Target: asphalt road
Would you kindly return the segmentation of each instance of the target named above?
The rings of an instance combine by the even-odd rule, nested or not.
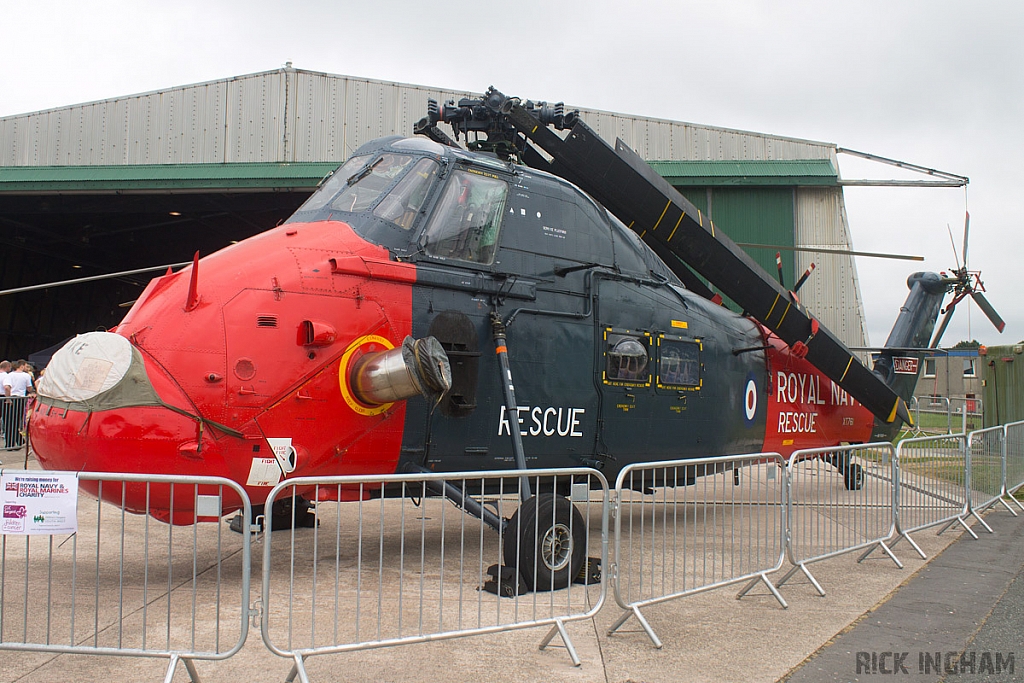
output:
[[[1024,680],[1024,516],[1013,517],[1000,506],[985,518],[995,533],[989,534],[977,525],[978,541],[965,534],[925,565],[891,595],[784,678],[785,683],[867,681],[889,678],[917,683],[936,681],[1006,682]]]

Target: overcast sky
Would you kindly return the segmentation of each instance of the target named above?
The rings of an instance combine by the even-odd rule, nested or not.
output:
[[[420,0],[245,2],[194,1],[72,2],[5,2],[0,54],[0,117],[274,69],[291,60],[295,68],[479,92],[492,84],[508,94],[586,107],[823,141],[970,177],[969,189],[846,188],[845,196],[855,249],[924,255],[925,263],[858,258],[857,263],[871,343],[882,344],[906,294],[905,278],[913,269],[942,270],[955,266],[947,225],[951,226],[960,250],[965,207],[971,211],[970,267],[983,270],[989,299],[1007,321],[1006,333],[998,335],[975,307],[961,306],[943,342],[975,338],[986,344],[1010,344],[1024,339],[1022,268],[1021,154],[1024,150],[1024,3],[927,1],[790,2],[647,0],[488,3],[425,3]],[[886,166],[864,164],[840,157],[842,177],[907,178]]]

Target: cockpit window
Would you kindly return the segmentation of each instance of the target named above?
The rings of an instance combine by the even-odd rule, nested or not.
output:
[[[422,207],[432,184],[439,171],[439,165],[431,159],[423,158],[416,163],[413,168],[380,202],[374,210],[375,216],[394,223],[407,230],[411,228],[415,219]]]
[[[347,180],[365,166],[370,157],[369,155],[351,157],[343,166],[327,176],[314,194],[298,209],[296,213],[314,211],[320,209],[327,205],[346,184]]]
[[[348,176],[344,181],[346,187],[330,203],[331,208],[339,211],[357,213],[367,210],[382,193],[411,164],[415,156],[396,154],[388,152]]]
[[[485,264],[492,264],[508,191],[508,184],[499,179],[465,171],[459,170],[452,173],[423,236],[423,246],[427,254],[438,257],[451,258]]]

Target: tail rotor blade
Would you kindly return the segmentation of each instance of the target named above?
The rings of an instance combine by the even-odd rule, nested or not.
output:
[[[809,277],[814,270],[816,266],[813,261],[800,278],[796,283],[793,290],[794,293],[797,293]]]
[[[961,269],[958,255],[956,251],[954,238],[950,227],[947,222],[947,231],[949,235],[951,246],[951,248],[954,253],[954,258],[957,266],[957,270]]]
[[[947,308],[939,327],[934,336],[930,344],[929,348],[937,348],[940,341],[953,315],[954,308],[952,305],[948,308]]]
[[[1005,329],[1005,323],[996,311],[987,300],[981,292],[973,291],[970,294],[979,307],[1000,333]]]
[[[969,227],[970,219],[969,212],[965,212],[965,221],[964,234],[963,249],[962,253],[964,266],[966,270],[968,262],[968,245]]]

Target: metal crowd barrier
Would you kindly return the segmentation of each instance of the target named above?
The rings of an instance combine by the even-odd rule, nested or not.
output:
[[[759,582],[763,582],[784,608],[788,606],[766,575],[782,567],[785,543],[785,489],[784,462],[779,454],[769,453],[629,465],[620,472],[615,486],[615,569],[612,581],[616,603],[625,611],[608,631],[612,634],[634,615],[657,648],[663,645],[640,610],[646,606],[745,581],[749,583],[737,597],[741,597]]]
[[[1005,449],[1006,455],[1005,464],[1004,493],[1024,511],[1024,506],[1012,495],[1024,485],[1024,421],[1005,424]]]
[[[609,580],[622,613],[608,631],[611,635],[634,615],[657,648],[662,644],[641,611],[646,606],[745,581],[740,598],[762,581],[783,607],[788,606],[777,588],[801,570],[823,597],[825,592],[806,565],[848,552],[880,548],[900,567],[891,547],[904,538],[927,560],[910,534],[929,527],[959,523],[976,538],[965,519],[994,505],[1024,486],[1024,421],[971,433],[905,439],[896,447],[880,444],[799,451],[786,460],[777,454],[756,454],[630,465],[621,471],[612,497],[606,479],[596,470],[577,469],[290,479],[272,489],[266,505],[291,510],[292,525],[263,537],[262,595],[258,604],[263,642],[274,654],[294,661],[289,679],[308,681],[304,661],[311,656],[547,626],[541,649],[560,634],[575,665],[581,663],[565,629],[566,622],[594,617],[604,603]],[[167,681],[181,662],[196,681],[195,660],[226,660],[241,649],[248,634],[251,565],[250,534],[231,534],[219,520],[224,507],[242,505],[243,519],[251,519],[251,506],[240,485],[222,478],[78,473],[80,486],[98,498],[78,497],[78,532],[70,535],[0,535],[0,650],[167,658]],[[609,521],[615,509],[615,564],[608,564]],[[150,501],[178,501],[189,513],[158,512],[167,505]],[[788,560],[793,566],[774,586],[768,577]],[[184,523],[177,527],[155,520],[148,512]],[[298,497],[319,501],[307,512]],[[129,509],[129,501],[146,500],[144,509]],[[521,503],[520,488],[538,494]],[[51,473],[15,470],[32,476]]]
[[[917,437],[930,432],[934,434],[938,429],[947,434],[961,432],[966,433],[981,425],[983,421],[983,400],[979,398],[932,396],[912,396],[909,402],[909,408],[914,418],[914,426],[906,430]],[[940,416],[945,423],[943,427],[924,427],[922,421],[922,414]]]
[[[236,483],[223,478],[93,473],[78,473],[79,485],[114,504],[80,494],[77,503],[78,533],[66,536],[0,534],[0,650],[169,658],[166,680],[170,681],[180,660],[194,682],[198,680],[194,660],[224,660],[240,650],[248,634],[250,557],[249,535],[230,534],[219,521],[224,497],[243,501],[245,514],[251,513],[247,496]],[[174,526],[157,521],[141,510],[128,510],[125,502],[130,491],[132,499],[184,501],[217,524],[196,523],[195,513],[186,514],[188,526]],[[7,469],[6,474],[49,475],[54,472]]]
[[[909,534],[931,527],[946,524],[943,530],[953,523],[959,523],[973,536],[977,537],[964,520],[968,513],[969,499],[967,487],[967,436],[962,434],[905,439],[899,443],[896,450],[898,485],[896,489],[897,512],[896,519],[898,536],[893,545],[905,538],[924,560],[927,556]]]
[[[924,435],[930,431],[934,433],[935,427],[924,428],[922,414],[927,415],[944,416],[945,424],[940,433],[952,433],[952,412],[950,398],[943,396],[912,396],[910,406],[914,420],[914,426],[909,430],[915,435]]]
[[[552,626],[540,646],[545,647],[560,634],[575,665],[581,664],[563,624],[595,615],[605,601],[606,581],[587,570],[596,569],[586,558],[599,553],[601,567],[607,568],[609,489],[606,479],[594,469],[555,469],[480,473],[395,475],[366,477],[300,478],[283,481],[267,497],[268,510],[276,501],[297,508],[297,492],[317,501],[312,528],[284,529],[265,536],[263,562],[262,633],[265,645],[276,655],[294,660],[288,680],[308,681],[303,660],[311,656],[492,633],[537,626]],[[510,568],[495,594],[484,589],[504,565]],[[524,475],[536,496],[520,503],[519,488]],[[452,505],[474,506],[470,497],[484,505],[474,518]],[[581,573],[568,577],[568,567],[583,556]],[[492,529],[509,519],[504,539]],[[553,491],[572,499],[576,513],[564,498],[554,498]],[[533,576],[533,582],[517,580],[523,575]]]
[[[19,450],[26,444],[26,419],[29,397],[21,396],[6,396],[0,395],[0,446],[0,450],[7,451]]]
[[[949,397],[941,396],[943,397],[919,397],[918,404],[917,423],[921,434],[929,432],[950,434],[954,432],[953,425],[953,420],[952,403]],[[924,428],[924,421],[920,419],[921,414],[933,415],[945,421],[944,427],[938,427]]]
[[[968,436],[968,458],[967,462],[969,498],[969,512],[987,530],[992,534],[992,530],[978,514],[998,502],[1016,517],[1016,513],[1003,499],[1006,470],[1006,431],[1004,425],[972,432]]]
[[[904,424],[900,429],[900,436],[908,435],[919,436],[921,432],[920,427],[920,403],[917,396],[911,396],[908,402],[908,411],[912,414],[913,425]]]
[[[792,567],[775,585],[781,586],[798,571],[802,571],[822,597],[825,591],[807,568],[808,564],[861,549],[868,549],[857,561],[863,561],[877,548],[882,549],[899,568],[903,566],[885,543],[895,532],[895,451],[890,443],[874,443],[863,445],[794,451],[787,464],[788,485],[788,533],[787,554]]]
[[[979,398],[955,397],[949,397],[950,424],[951,428],[949,432],[953,432],[952,425],[953,416],[959,416],[960,423],[957,427],[956,431],[961,431],[967,433],[982,426],[984,414],[983,403],[983,399]]]

